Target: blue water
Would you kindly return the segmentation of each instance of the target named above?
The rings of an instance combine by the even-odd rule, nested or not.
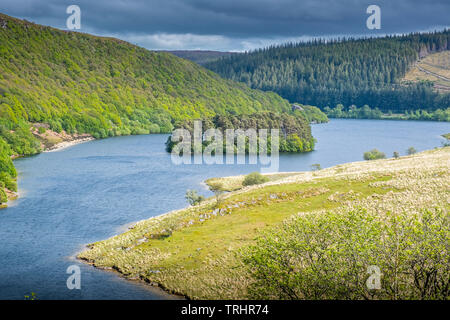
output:
[[[39,299],[166,299],[171,297],[158,289],[142,284],[125,280],[115,273],[99,270],[75,260],[75,255],[88,243],[108,238],[125,230],[124,225],[186,206],[184,195],[187,189],[196,189],[206,196],[211,195],[202,182],[209,177],[242,174],[257,170],[257,166],[243,165],[173,165],[169,155],[163,150],[167,135],[145,135],[113,138],[85,143],[67,149],[14,161],[19,173],[20,198],[5,209],[0,211],[0,299],[22,299],[31,292],[36,292]],[[318,140],[315,152],[280,156],[280,171],[296,171],[309,170],[312,164],[319,163],[324,167],[362,159],[362,153],[376,147],[390,157],[395,150],[403,155],[408,147],[413,146],[419,151],[441,146],[444,139],[439,135],[450,132],[450,124],[432,122],[363,120],[333,120],[327,124],[313,125],[313,134]],[[69,290],[66,286],[67,277],[66,270],[72,263],[81,267],[81,290]]]

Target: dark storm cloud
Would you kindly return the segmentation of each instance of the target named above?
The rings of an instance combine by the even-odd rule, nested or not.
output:
[[[266,45],[272,42],[303,39],[299,37],[345,35],[368,35],[430,30],[450,25],[450,0],[391,0],[387,1],[361,0],[175,0],[84,0],[80,1],[34,0],[0,0],[0,11],[40,23],[65,29],[66,7],[71,4],[78,4],[82,11],[82,31],[105,35],[113,35],[152,48],[166,47],[170,49],[198,48],[207,48],[228,50],[232,49],[239,50],[254,46]],[[366,9],[371,3],[381,6],[382,18],[382,29],[378,31],[367,30],[365,22],[367,18]]]

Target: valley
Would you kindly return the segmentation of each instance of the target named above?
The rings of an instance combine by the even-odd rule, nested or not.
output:
[[[304,42],[279,44],[240,53],[208,50],[150,50],[119,39],[55,28],[0,14],[0,252],[0,299],[40,298],[45,299],[288,299],[371,300],[419,299],[448,300],[450,141],[450,30],[363,38],[314,39]],[[69,264],[82,270],[83,290],[68,290],[67,272]],[[383,273],[380,290],[372,291],[366,284],[369,265]],[[256,163],[251,156],[265,150],[270,161]],[[186,142],[172,138],[179,130],[186,134]],[[219,154],[225,145],[228,152],[226,163]],[[207,162],[207,151],[216,156],[217,162]],[[268,139],[259,133],[277,129]],[[186,156],[187,161],[175,161],[173,155]],[[165,33],[146,40],[165,39]]]

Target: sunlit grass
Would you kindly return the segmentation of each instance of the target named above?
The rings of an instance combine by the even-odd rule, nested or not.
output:
[[[160,285],[169,291],[179,293],[192,298],[229,299],[246,297],[246,288],[251,280],[241,267],[241,262],[236,255],[237,249],[252,244],[262,231],[277,227],[282,221],[297,214],[319,214],[325,211],[343,211],[363,207],[381,214],[390,211],[415,212],[421,208],[440,207],[449,208],[449,187],[450,148],[444,148],[397,159],[381,160],[351,163],[313,172],[289,174],[261,185],[244,188],[226,195],[216,208],[216,201],[213,197],[200,205],[177,211],[137,223],[134,228],[123,234],[91,245],[91,249],[80,254],[80,258],[87,260],[100,267],[112,267],[131,278],[138,278]],[[223,181],[234,181],[231,177]],[[165,237],[157,236],[161,234],[170,235]]]

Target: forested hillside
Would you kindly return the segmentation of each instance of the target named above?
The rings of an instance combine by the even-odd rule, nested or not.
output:
[[[206,64],[208,68],[227,78],[243,82],[254,88],[276,92],[292,102],[296,101],[321,107],[343,105],[347,107],[353,104],[359,106],[368,105],[373,108],[378,107],[381,111],[398,113],[420,109],[431,111],[440,108],[450,107],[450,95],[441,95],[434,91],[430,82],[411,83],[401,83],[402,78],[418,59],[432,53],[450,49],[450,29],[442,32],[419,34],[413,34],[406,36],[390,36],[382,38],[335,40],[330,41],[318,40],[306,43],[289,44],[271,47],[225,58]]]
[[[0,14],[0,172],[6,172],[8,176],[0,184],[8,184],[11,177],[15,176],[10,159],[11,154],[22,155],[34,154],[40,151],[40,144],[30,132],[30,123],[47,123],[53,131],[59,132],[63,130],[69,133],[88,133],[97,138],[119,135],[149,133],[170,132],[176,120],[211,117],[217,114],[249,114],[264,110],[278,112],[290,110],[290,104],[276,94],[253,90],[242,84],[226,80],[194,63],[163,52],[152,52],[117,39],[97,37],[81,33],[67,32],[17,19]]]

